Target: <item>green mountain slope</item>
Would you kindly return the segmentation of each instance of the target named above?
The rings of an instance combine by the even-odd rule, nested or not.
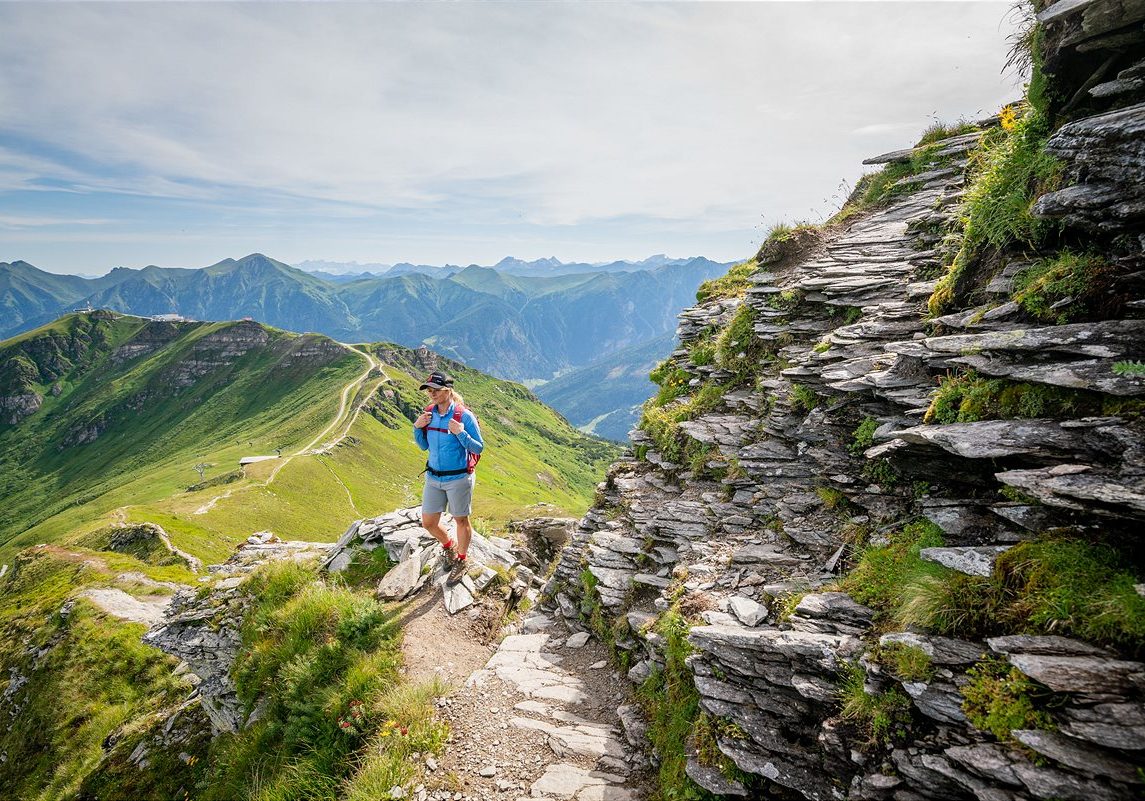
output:
[[[627,441],[629,431],[639,422],[642,403],[656,392],[656,385],[648,378],[651,370],[674,349],[674,337],[668,334],[643,343],[625,348],[584,367],[569,372],[536,388],[536,394],[546,403],[561,410],[580,429],[610,440]]]
[[[165,323],[98,312],[70,316],[0,344],[0,559],[21,547],[40,542],[73,542],[112,522],[155,522],[163,527],[179,547],[205,560],[224,559],[234,544],[252,533],[269,529],[286,538],[332,540],[353,520],[419,501],[423,455],[412,442],[410,422],[425,401],[417,387],[430,364],[411,351],[390,344],[351,349],[318,335],[295,335],[250,322]],[[483,425],[490,448],[481,465],[474,515],[496,521],[525,514],[529,506],[544,501],[569,514],[583,511],[615,447],[581,434],[521,386],[494,379],[432,354],[427,357],[454,374]],[[241,457],[276,454],[281,456],[238,469]],[[201,482],[195,465],[205,465]]]

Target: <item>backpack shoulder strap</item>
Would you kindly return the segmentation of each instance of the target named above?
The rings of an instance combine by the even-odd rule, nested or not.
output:
[[[462,422],[463,415],[467,410],[465,406],[459,404],[455,404],[453,414],[453,419],[458,422]]]

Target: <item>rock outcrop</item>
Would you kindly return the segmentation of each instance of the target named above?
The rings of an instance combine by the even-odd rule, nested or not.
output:
[[[680,314],[679,346],[663,369],[666,387],[688,387],[631,434],[633,452],[613,467],[565,550],[546,589],[549,609],[572,625],[607,629],[634,682],[670,669],[669,644],[655,622],[669,609],[689,621],[687,667],[703,712],[713,720],[722,771],[689,742],[688,776],[713,793],[730,798],[767,790],[810,799],[1125,799],[1139,797],[1145,734],[1145,642],[1123,642],[1120,651],[1065,637],[1025,633],[1043,624],[991,621],[997,636],[953,637],[907,628],[840,591],[863,548],[883,545],[905,525],[924,523],[942,542],[916,551],[923,563],[968,583],[993,581],[1007,552],[1045,536],[1133,543],[1145,518],[1145,378],[1130,366],[1145,357],[1145,292],[1139,281],[1145,243],[1145,171],[1138,67],[1118,73],[1124,93],[1091,90],[1098,102],[1052,136],[1047,149],[1065,160],[1065,187],[1042,197],[1033,211],[1057,219],[1107,253],[1117,276],[1104,314],[1057,326],[1036,319],[1015,300],[1017,281],[1031,261],[1011,256],[998,261],[957,311],[928,319],[927,302],[951,256],[942,239],[958,227],[968,159],[983,133],[963,133],[918,149],[877,156],[871,163],[931,162],[900,182],[890,202],[814,233],[798,231],[763,247],[743,296],[709,298]],[[1139,42],[1145,5],[1107,0],[1050,5],[1048,24],[1073,25],[1071,35],[1051,30],[1052,60],[1065,72],[1081,69],[1063,53],[1125,29]],[[1027,728],[1000,728],[982,720],[964,693],[977,693],[990,670],[1037,695],[1045,716]],[[935,419],[937,385],[964,375],[995,392],[1031,393],[1021,414]],[[844,705],[849,693],[883,705],[873,730]],[[905,650],[926,666],[912,675],[890,667],[887,655]]]

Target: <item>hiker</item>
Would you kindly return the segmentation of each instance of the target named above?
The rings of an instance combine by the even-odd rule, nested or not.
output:
[[[414,422],[414,439],[421,449],[428,452],[422,501],[422,526],[443,545],[446,566],[451,569],[445,583],[451,586],[461,580],[467,570],[466,557],[472,534],[470,516],[476,465],[484,446],[476,416],[463,406],[463,398],[453,387],[453,378],[439,371],[433,371],[420,387],[433,401]],[[441,514],[448,508],[455,521],[457,541],[453,541],[440,523]]]

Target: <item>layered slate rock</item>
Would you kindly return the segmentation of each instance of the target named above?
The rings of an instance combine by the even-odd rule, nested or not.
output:
[[[204,593],[192,587],[180,590],[174,595],[161,620],[143,636],[145,642],[181,659],[186,667],[199,678],[193,696],[207,714],[215,731],[235,732],[246,725],[253,710],[245,708],[238,696],[230,671],[241,647],[241,627],[252,600],[244,585],[246,577],[260,565],[277,560],[317,560],[326,555],[329,544],[297,541],[280,541],[273,543],[244,546],[226,562],[207,568],[217,578]]]
[[[1128,408],[1145,397],[1145,380],[1113,369],[1120,362],[1145,359],[1145,330],[1139,315],[1059,326],[1031,322],[1010,296],[1030,258],[1012,260],[984,284],[977,306],[928,321],[926,303],[945,264],[939,246],[963,195],[963,168],[980,131],[933,144],[943,162],[905,180],[893,201],[777,253],[762,252],[743,298],[710,298],[683,312],[671,366],[687,375],[692,387],[722,385],[721,402],[678,425],[687,453],[707,456],[681,465],[664,455],[647,431],[632,431],[633,454],[612,466],[593,507],[578,524],[547,587],[550,609],[576,628],[604,618],[637,684],[667,668],[666,641],[654,624],[670,608],[691,622],[687,664],[722,757],[748,778],[732,781],[687,743],[687,774],[695,783],[724,798],[744,797],[763,788],[813,799],[964,799],[1133,798],[1141,785],[1124,767],[1139,763],[1145,707],[1136,660],[1063,637],[992,638],[989,642],[891,629],[868,608],[831,585],[856,561],[855,540],[886,545],[886,533],[925,518],[941,531],[944,543],[921,553],[936,569],[987,582],[1008,550],[1049,530],[1080,533],[1097,527],[1129,537],[1145,522],[1145,433],[1136,413],[937,424],[927,417],[941,377],[970,368],[985,378],[1109,398],[1108,408]],[[1048,698],[1055,731],[1017,730],[1004,743],[971,724],[964,692],[983,660],[1017,669]],[[692,363],[695,345],[719,334],[745,305],[752,312],[754,339],[743,351],[762,354],[749,383],[717,365]],[[869,695],[901,698],[904,732],[878,740],[840,712],[840,680],[858,675]],[[904,648],[920,651],[927,670],[899,677],[879,653]],[[876,163],[911,161],[918,150],[885,154]],[[861,422],[869,439],[855,441]]]

